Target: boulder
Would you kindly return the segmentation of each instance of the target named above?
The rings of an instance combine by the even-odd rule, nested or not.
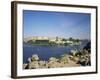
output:
[[[73,50],[70,51],[73,56],[74,56],[78,53],[77,49]]]
[[[69,56],[65,54],[66,55],[61,55],[60,62],[63,63],[68,63],[69,59]]]
[[[56,57],[51,57],[51,59],[50,57],[48,61],[56,62],[60,59],[54,58]]]
[[[29,57],[27,61],[29,62],[27,63],[31,63],[31,58]]]
[[[37,54],[33,54],[31,58],[32,61],[38,61],[39,59],[38,55]]]
[[[91,50],[91,42],[89,42],[85,45],[87,46],[84,46],[83,50],[84,49],[88,50],[89,53]]]
[[[50,61],[47,63],[49,69],[50,68],[54,68],[61,67],[61,63],[57,62]]]
[[[45,61],[39,61],[39,67],[42,68],[46,68],[47,66],[46,67],[47,62]]]
[[[30,63],[28,63],[28,68],[31,69],[35,69],[39,68],[39,62],[38,61],[34,61]]]
[[[82,55],[79,59],[78,63],[82,65],[83,66],[88,66],[86,65],[90,66],[91,64],[90,55]]]
[[[27,69],[26,68],[28,64],[23,64],[23,69]]]
[[[60,67],[59,59],[55,58],[56,57],[53,57],[49,58],[49,59],[47,64],[48,68],[55,68]]]

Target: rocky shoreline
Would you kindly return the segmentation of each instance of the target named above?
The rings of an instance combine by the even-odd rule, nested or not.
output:
[[[31,69],[46,68],[53,68],[66,67],[70,67],[85,66],[90,66],[91,64],[91,54],[89,49],[87,50],[88,49],[83,49],[78,51],[76,50],[71,50],[69,55],[68,53],[67,55],[67,53],[60,56],[59,57],[59,58],[54,57],[50,57],[47,61],[40,60],[38,55],[37,54],[33,54],[32,56],[28,58],[27,63],[24,63],[23,65],[23,69]]]

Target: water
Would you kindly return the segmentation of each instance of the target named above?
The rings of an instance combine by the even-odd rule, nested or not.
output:
[[[23,47],[23,63],[26,63],[28,58],[32,56],[32,54],[37,54],[39,56],[40,60],[47,60],[51,57],[59,57],[61,55],[66,53],[67,54],[71,51],[69,50],[76,49],[81,49],[88,43],[86,42],[82,42],[81,45],[67,46],[35,46],[27,44],[24,44]]]

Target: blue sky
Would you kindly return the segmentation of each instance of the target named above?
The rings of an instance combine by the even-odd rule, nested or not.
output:
[[[59,37],[67,38],[71,37],[81,39],[90,39],[90,28],[91,24],[90,26],[91,15],[88,13],[81,13],[65,12],[59,12],[43,11],[35,11],[27,10],[23,10],[23,23],[24,33],[24,37],[35,36],[41,36],[54,37],[58,36]]]

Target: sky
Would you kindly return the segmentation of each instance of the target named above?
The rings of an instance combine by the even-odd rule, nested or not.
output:
[[[23,10],[23,20],[24,38],[26,37],[37,36],[55,37],[56,37],[69,38],[71,37],[77,39],[90,39],[90,28],[91,24],[90,26],[91,15],[88,13],[83,13],[67,12],[60,12],[44,11],[39,11],[27,10]]]

